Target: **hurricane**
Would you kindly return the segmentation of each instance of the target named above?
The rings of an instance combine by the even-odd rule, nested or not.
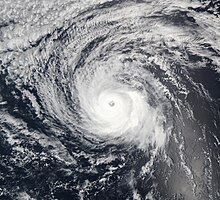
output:
[[[220,74],[220,38],[219,1],[189,1],[149,0],[75,1],[69,0],[43,1],[37,2],[28,0],[24,2],[17,1],[0,2],[2,16],[0,20],[0,198],[21,200],[25,199],[72,200],[117,200],[218,200],[220,196]]]
[[[107,65],[107,64],[102,67],[102,62],[98,69],[89,69],[89,67],[81,73],[77,73],[75,80],[77,80],[75,84],[80,106],[80,114],[83,124],[81,125],[89,131],[103,138],[108,139],[120,138],[128,142],[135,143],[146,150],[150,145],[160,149],[165,143],[169,133],[169,131],[163,129],[167,129],[170,127],[165,127],[166,119],[163,113],[163,108],[162,103],[166,104],[166,100],[157,103],[153,106],[150,105],[144,83],[140,79],[144,80],[146,76],[141,75],[141,69],[137,70],[137,66],[134,66],[134,71],[131,75],[125,73],[132,70],[130,65],[128,69],[125,65],[115,67],[119,61],[116,63],[112,63],[113,67]],[[134,74],[137,76],[137,80],[133,80]],[[132,80],[131,82],[126,81],[126,79]],[[156,94],[152,94],[156,99]],[[162,91],[161,94],[163,99]]]

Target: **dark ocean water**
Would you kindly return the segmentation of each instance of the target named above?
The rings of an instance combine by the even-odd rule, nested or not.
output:
[[[104,1],[73,1],[69,0],[59,1],[22,1],[0,2],[1,15],[0,20],[0,200],[75,200],[79,199],[104,200],[128,200],[132,199],[161,200],[220,200],[220,36],[219,1],[128,1],[124,0]]]

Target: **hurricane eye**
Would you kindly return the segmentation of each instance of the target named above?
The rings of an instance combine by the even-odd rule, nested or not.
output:
[[[111,101],[107,104],[110,104],[108,105],[112,107],[115,106],[115,102],[113,101]]]

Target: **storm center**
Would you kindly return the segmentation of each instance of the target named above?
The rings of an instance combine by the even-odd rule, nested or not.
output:
[[[116,104],[115,103],[114,101],[110,101],[108,104],[112,107]]]

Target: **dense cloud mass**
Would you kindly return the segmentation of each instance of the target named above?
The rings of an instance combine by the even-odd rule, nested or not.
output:
[[[0,199],[9,200],[35,199],[40,200],[75,200],[80,199],[105,200],[216,200],[220,199],[220,27],[220,1],[158,0],[115,0],[111,1],[101,0],[51,0],[29,1],[9,0],[0,2],[0,180]]]

